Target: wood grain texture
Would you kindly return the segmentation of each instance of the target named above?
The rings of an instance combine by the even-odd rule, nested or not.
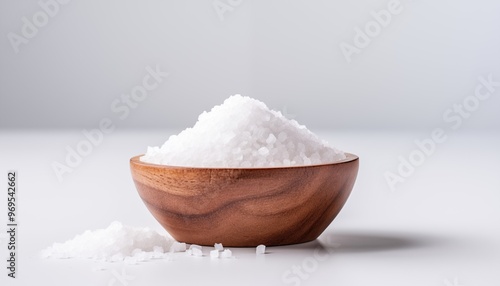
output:
[[[226,246],[256,246],[262,243],[269,246],[302,243],[316,239],[334,219],[345,203],[353,187],[358,172],[359,160],[356,155],[346,153],[347,159],[331,164],[297,167],[290,167],[233,169],[215,168],[194,168],[157,165],[141,162],[138,155],[130,160],[132,176],[138,192],[145,205],[158,221],[177,241],[211,246],[215,243],[221,243]]]

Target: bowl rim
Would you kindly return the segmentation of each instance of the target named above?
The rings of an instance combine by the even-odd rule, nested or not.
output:
[[[193,170],[240,170],[244,171],[253,170],[272,170],[285,169],[306,168],[337,165],[350,163],[359,160],[359,156],[351,153],[344,152],[346,158],[335,162],[322,164],[303,165],[293,166],[260,167],[241,168],[221,167],[204,167],[186,166],[182,166],[164,165],[140,161],[140,157],[144,156],[144,154],[133,156],[130,160],[130,164],[156,168],[163,169]]]

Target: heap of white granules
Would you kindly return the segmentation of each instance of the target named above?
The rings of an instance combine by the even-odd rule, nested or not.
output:
[[[173,135],[160,147],[148,147],[146,154],[139,159],[144,162],[165,165],[193,167],[215,167],[238,168],[269,167],[298,166],[332,163],[344,159],[346,154],[330,146],[326,142],[321,140],[304,126],[286,118],[279,112],[270,109],[261,101],[239,95],[234,95],[225,100],[223,104],[212,108],[211,112],[203,112],[194,127],[186,129],[177,135]]]

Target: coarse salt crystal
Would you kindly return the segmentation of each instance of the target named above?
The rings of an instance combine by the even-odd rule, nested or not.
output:
[[[276,137],[272,134],[270,134],[266,140],[266,143],[269,144],[274,144],[276,141]]]
[[[186,251],[186,243],[174,242],[170,248],[170,252],[182,252]]]
[[[220,257],[223,258],[230,258],[232,257],[232,253],[231,250],[227,249],[225,249],[225,250],[221,252]]]
[[[210,257],[213,258],[218,258],[219,256],[219,250],[215,249],[216,250],[211,250],[210,253]]]
[[[195,256],[199,257],[203,256],[202,249],[200,248],[193,248],[192,251],[192,255]]]
[[[269,149],[265,147],[261,147],[258,151],[259,154],[265,156],[267,156],[269,153]]]
[[[262,245],[258,245],[256,248],[256,254],[265,254],[266,246],[261,244]]]
[[[191,249],[191,250],[195,248],[200,249],[201,251],[202,247],[202,246],[194,244],[193,244],[191,245],[190,245],[189,249]]]

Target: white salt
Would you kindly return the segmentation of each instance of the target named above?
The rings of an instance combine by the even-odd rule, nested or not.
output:
[[[195,256],[199,257],[203,256],[202,249],[200,248],[195,248],[191,249],[192,251],[192,255]]]
[[[210,257],[213,258],[218,258],[219,256],[219,250],[215,249],[216,250],[211,250],[210,253]]]
[[[182,252],[186,251],[186,243],[175,242],[171,245],[170,250],[170,252]]]
[[[186,254],[190,256],[196,256],[200,257],[203,256],[202,247],[202,246],[194,244],[192,244],[187,251],[186,249]]]
[[[225,250],[221,252],[220,257],[223,258],[230,258],[232,257],[232,253],[231,250],[227,249],[225,249]]]
[[[275,143],[276,141],[276,137],[272,134],[271,133],[267,139],[266,138],[266,143],[269,145],[271,145]]]
[[[291,166],[332,163],[344,159],[346,154],[332,147],[325,141],[321,140],[304,126],[293,120],[288,120],[278,111],[271,110],[261,101],[239,95],[234,95],[225,100],[223,104],[212,108],[211,112],[204,112],[199,116],[198,121],[192,128],[188,128],[177,135],[173,135],[160,147],[148,147],[146,154],[141,157],[141,161],[150,163],[179,166],[243,168],[279,166]]]
[[[258,149],[258,153],[261,155],[266,156],[269,154],[269,149],[265,147],[262,147]]]
[[[282,143],[286,141],[287,137],[287,136],[286,132],[283,131],[278,134],[278,139],[280,143]]]
[[[92,231],[88,230],[72,239],[62,243],[56,243],[41,252],[44,257],[61,258],[87,258],[97,260],[113,262],[124,261],[131,264],[156,258],[164,257],[164,249],[168,249],[172,244],[174,240],[155,231],[148,228],[136,228],[122,225],[120,222],[113,222],[107,229],[100,229]]]
[[[223,249],[223,247],[222,243],[215,243],[214,246],[215,250],[220,251],[224,250]]]
[[[265,252],[266,246],[264,245],[258,245],[256,248],[256,254],[265,254]]]
[[[195,248],[201,250],[202,248],[202,246],[194,244],[191,244],[189,248],[191,250]]]
[[[152,257],[155,258],[160,258],[164,257],[165,253],[164,249],[160,246],[156,246],[153,248],[153,252]]]

